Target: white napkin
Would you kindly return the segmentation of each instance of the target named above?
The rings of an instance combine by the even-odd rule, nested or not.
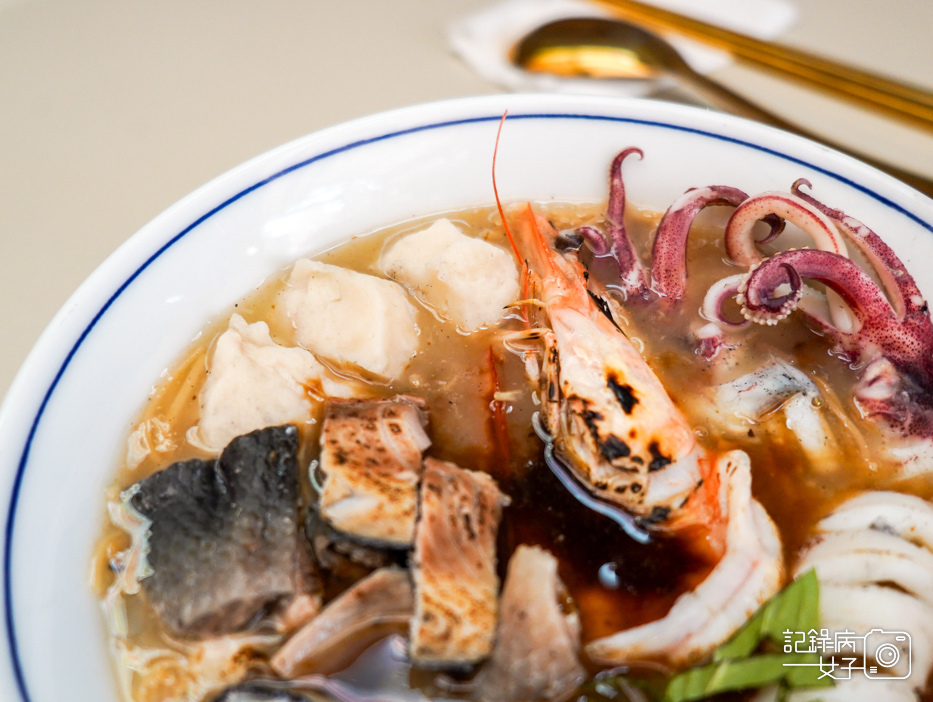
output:
[[[527,72],[513,65],[510,59],[510,51],[522,37],[539,26],[564,17],[613,17],[609,10],[585,0],[506,0],[477,13],[455,20],[448,29],[448,40],[454,52],[483,77],[510,90],[644,96],[654,87],[651,81],[627,80],[604,81],[568,78]],[[797,16],[797,8],[787,0],[645,0],[655,5],[762,39],[770,39],[779,35],[792,25]],[[698,71],[706,73],[722,67],[731,60],[728,54],[672,34],[665,37],[680,51],[684,59]]]

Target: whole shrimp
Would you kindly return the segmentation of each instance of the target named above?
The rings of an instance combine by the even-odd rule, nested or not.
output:
[[[592,660],[611,665],[657,659],[678,665],[699,659],[737,630],[755,610],[780,588],[785,573],[778,530],[761,505],[751,495],[751,471],[748,456],[742,451],[711,452],[698,444],[689,423],[628,337],[611,319],[608,307],[597,303],[588,291],[584,269],[575,256],[559,253],[549,243],[559,239],[552,226],[526,204],[518,221],[515,249],[525,252],[529,283],[544,314],[535,331],[544,341],[543,369],[539,376],[543,422],[562,458],[595,495],[636,515],[642,526],[691,539],[694,549],[705,552],[717,565],[695,589],[682,595],[663,619],[590,642],[585,649]]]
[[[596,494],[625,508],[648,526],[668,527],[685,521],[715,523],[716,491],[712,458],[698,446],[693,430],[632,342],[613,321],[607,306],[597,304],[588,290],[583,266],[574,256],[558,253],[553,247],[558,235],[549,222],[526,205],[522,208],[516,229],[516,245],[534,281],[535,296],[547,317],[540,333],[544,343],[542,383],[542,417],[560,455]]]
[[[642,527],[691,537],[717,563],[704,581],[676,601],[669,614],[659,620],[590,642],[585,648],[591,660],[610,665],[650,659],[679,663],[699,659],[737,630],[755,610],[780,588],[785,577],[780,539],[774,523],[752,495],[749,458],[742,451],[710,452],[698,443],[694,431],[647,362],[615,321],[606,302],[589,291],[585,269],[573,251],[557,251],[564,241],[549,222],[527,205],[521,206],[513,232],[496,191],[496,200],[506,233],[522,268],[528,336],[543,339],[543,369],[537,373],[544,425],[560,457],[594,495],[635,515]],[[495,191],[495,155],[492,180]]]

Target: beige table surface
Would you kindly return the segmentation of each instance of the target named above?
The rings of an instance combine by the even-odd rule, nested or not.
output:
[[[425,101],[500,91],[477,76],[448,51],[444,29],[453,18],[486,6],[486,0],[161,0],[152,3],[139,0],[0,0],[0,397],[5,392],[40,332],[83,279],[132,233],[184,195],[242,161],[316,129],[373,112]],[[933,88],[932,2],[923,0],[849,0],[796,0],[801,16],[782,40]],[[714,77],[812,129],[933,177],[933,138],[736,66],[729,66]]]

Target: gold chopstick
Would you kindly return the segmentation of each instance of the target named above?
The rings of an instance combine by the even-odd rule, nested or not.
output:
[[[625,17],[639,22],[652,29],[670,30],[729,52],[737,58],[762,68],[768,69],[809,86],[821,89],[933,131],[933,93],[918,86],[908,84],[874,73],[830,60],[820,56],[776,43],[757,39],[663,9],[634,0],[596,0]]]

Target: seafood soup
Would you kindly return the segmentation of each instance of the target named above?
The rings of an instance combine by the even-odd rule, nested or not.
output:
[[[630,148],[608,159],[607,203],[514,203],[430,216],[366,234],[314,258],[300,259],[221,315],[171,368],[140,412],[107,499],[107,520],[92,563],[93,585],[101,598],[122,696],[129,701],[475,700],[479,702],[553,702],[563,700],[933,700],[933,324],[916,284],[897,256],[870,227],[819,199],[818,186],[800,180],[785,191],[749,195],[733,187],[696,184],[662,214],[626,202],[622,172],[628,158],[651,156]]]

